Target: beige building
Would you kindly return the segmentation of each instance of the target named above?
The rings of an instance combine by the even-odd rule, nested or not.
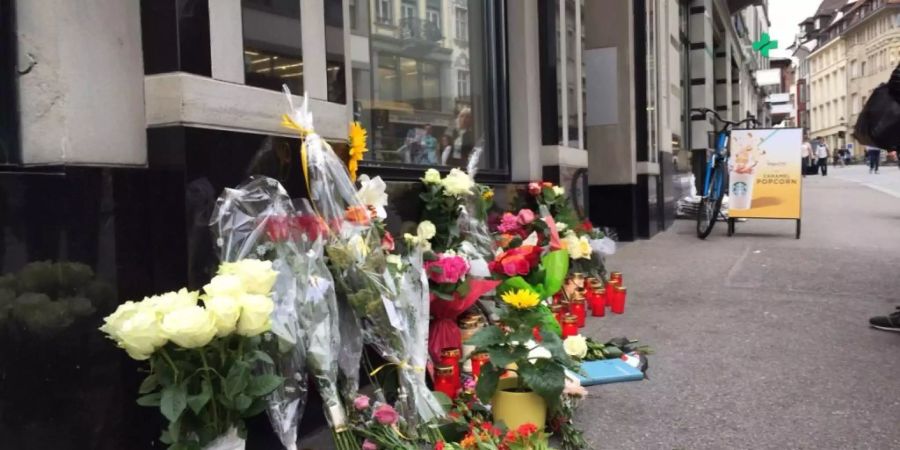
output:
[[[839,36],[820,45],[809,55],[811,92],[810,136],[814,138],[823,138],[830,149],[836,149],[844,146],[847,129],[847,78],[846,41]]]
[[[852,137],[853,127],[861,110],[874,89],[889,78],[891,72],[900,60],[900,0],[860,0],[848,2],[825,14],[815,16],[807,20],[828,20],[815,35],[817,45],[808,58],[810,74],[810,136],[823,138],[832,150],[847,147],[858,157],[865,151]]]
[[[848,14],[849,23],[844,35],[847,44],[847,58],[849,63],[848,95],[850,124],[855,123],[862,108],[874,89],[887,80],[900,58],[900,1],[862,2],[868,4]],[[862,152],[861,146],[848,134],[848,144],[852,145],[856,153]]]

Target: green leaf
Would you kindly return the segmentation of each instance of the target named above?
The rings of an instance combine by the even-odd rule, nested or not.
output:
[[[481,370],[476,387],[476,394],[481,401],[486,404],[490,402],[497,388],[501,371],[490,361],[481,367]]]
[[[159,391],[154,393],[148,394],[137,398],[136,403],[141,406],[148,407],[156,407],[160,406],[161,396],[162,395]]]
[[[436,399],[440,404],[445,413],[448,413],[452,408],[453,404],[453,400],[442,392],[438,391],[432,391],[432,393]]]
[[[490,361],[498,367],[505,367],[512,363],[514,363],[527,358],[529,351],[522,346],[516,346],[511,348],[505,347],[497,347],[490,350],[489,355]]]
[[[246,410],[250,407],[252,403],[252,399],[247,395],[243,394],[239,394],[235,399],[235,409],[242,412]]]
[[[203,409],[212,397],[212,387],[208,380],[204,379],[201,383],[201,392],[195,395],[189,396],[187,400],[189,408],[196,414],[199,415],[201,410]]]
[[[551,409],[560,401],[561,395],[565,385],[565,373],[563,367],[551,360],[538,360],[533,364],[523,364],[519,366],[518,372],[521,377],[524,384],[537,394],[543,397]]]
[[[252,403],[246,410],[241,413],[241,418],[249,418],[258,415],[264,411],[268,405],[268,402],[266,398],[262,397],[255,399]]]
[[[277,388],[283,383],[284,379],[279,376],[271,374],[264,374],[252,378],[245,392],[248,395],[254,397],[259,397],[266,396]]]
[[[505,342],[505,336],[502,330],[496,326],[489,326],[480,330],[466,341],[465,344],[481,348],[500,344]]]
[[[249,383],[250,379],[250,368],[246,363],[238,362],[233,365],[226,376],[224,387],[224,392],[226,397],[233,399],[239,394],[245,390]]]
[[[144,379],[139,388],[139,394],[146,394],[151,392],[155,390],[159,385],[159,381],[158,377],[156,373],[152,373]]]
[[[166,386],[162,391],[160,406],[161,413],[171,422],[177,421],[187,406],[186,393],[186,389],[184,384]]]
[[[252,354],[253,359],[272,365],[274,365],[273,359],[266,353],[260,350],[255,350]]]
[[[181,420],[176,420],[169,423],[169,426],[167,431],[168,435],[173,442],[174,443],[178,443],[180,440],[181,433],[180,433],[182,422]]]

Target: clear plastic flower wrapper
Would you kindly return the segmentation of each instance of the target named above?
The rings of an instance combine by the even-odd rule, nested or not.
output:
[[[276,306],[272,320],[272,332],[277,338],[271,343],[278,373],[287,380],[284,386],[271,396],[268,410],[274,429],[287,449],[296,449],[297,429],[306,397],[306,371],[312,374],[325,404],[326,417],[335,430],[346,428],[346,415],[337,389],[338,369],[336,357],[341,348],[336,299],[330,272],[324,262],[324,227],[306,204],[300,203],[297,210],[283,187],[275,180],[264,177],[254,177],[236,189],[227,189],[219,199],[211,221],[211,226],[224,261],[251,255],[258,258],[273,260],[273,266],[279,273],[274,290]]]
[[[382,236],[373,213],[360,199],[343,163],[324,140],[313,131],[312,117],[305,104],[296,110],[291,102],[291,112],[284,117],[285,125],[299,132],[303,138],[301,154],[311,200],[316,211],[328,226],[330,236],[326,250],[339,293],[344,296],[365,342],[375,347],[390,365],[396,367],[399,377],[398,409],[403,417],[404,435],[415,439],[422,431],[432,442],[440,437],[434,425],[443,415],[443,408],[425,384],[426,349],[428,314],[427,280],[422,267],[421,255],[402,262],[397,255],[389,255],[382,246]],[[350,354],[356,347],[344,345],[344,357],[359,359],[361,354]],[[349,380],[353,374],[344,372]],[[354,324],[349,318],[345,323]]]

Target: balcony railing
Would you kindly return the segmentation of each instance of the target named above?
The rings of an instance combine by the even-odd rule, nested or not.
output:
[[[406,40],[434,43],[441,41],[443,38],[440,27],[434,22],[415,17],[408,17],[401,19],[398,32],[401,39]]]

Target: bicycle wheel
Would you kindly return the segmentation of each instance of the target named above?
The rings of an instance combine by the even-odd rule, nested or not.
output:
[[[708,189],[704,194],[698,206],[697,219],[697,237],[704,240],[711,232],[718,218],[724,195],[726,184],[724,163],[723,165],[720,160],[716,164],[711,174],[711,179],[709,180]]]

